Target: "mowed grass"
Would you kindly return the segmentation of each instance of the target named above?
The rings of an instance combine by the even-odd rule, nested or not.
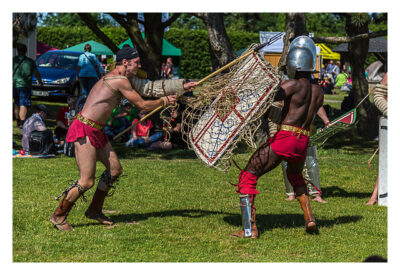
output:
[[[365,163],[373,149],[361,154],[338,149],[319,150],[321,182],[323,194],[329,204],[323,205],[312,201],[311,205],[320,227],[320,235],[307,235],[304,231],[303,216],[297,201],[286,202],[281,171],[279,167],[259,180],[258,188],[261,194],[256,198],[258,228],[261,234],[259,240],[237,239],[228,236],[241,228],[240,211],[238,205],[238,196],[229,182],[237,182],[238,169],[232,168],[227,175],[206,167],[190,151],[156,152],[150,153],[144,150],[124,153],[120,147],[121,162],[125,170],[114,196],[106,199],[104,210],[111,210],[109,214],[116,226],[110,227],[99,225],[84,217],[84,212],[90,203],[79,200],[67,219],[75,229],[72,233],[56,231],[48,219],[59,203],[53,199],[79,177],[74,159],[62,156],[50,159],[13,159],[13,261],[18,262],[359,262],[371,255],[377,254],[387,258],[387,207],[364,205],[372,191],[377,174],[376,164],[371,171]],[[240,154],[236,158],[243,166],[250,154]],[[103,168],[99,163],[96,175],[101,176]],[[90,199],[94,192],[92,188],[85,195]]]
[[[75,230],[71,232],[59,232],[48,220],[59,203],[53,199],[79,177],[74,159],[63,156],[47,159],[13,159],[13,262],[361,262],[368,256],[379,255],[387,259],[387,208],[379,206],[365,206],[373,190],[377,174],[377,155],[372,163],[372,169],[368,168],[367,161],[376,148],[377,142],[361,142],[348,133],[329,140],[319,151],[321,185],[324,199],[329,203],[324,205],[311,201],[311,206],[320,227],[320,235],[309,235],[304,232],[303,214],[297,201],[285,202],[285,190],[280,167],[260,178],[257,189],[261,192],[256,198],[257,222],[261,237],[257,240],[232,238],[228,235],[241,228],[241,222],[238,196],[229,182],[236,183],[239,170],[234,167],[226,174],[204,166],[191,150],[178,150],[167,152],[149,152],[145,150],[127,150],[121,143],[115,146],[124,170],[114,195],[106,199],[104,207],[109,217],[115,222],[115,226],[104,226],[84,217],[84,213],[94,192],[94,187],[86,193],[88,202],[78,201],[67,219]],[[251,152],[236,155],[235,160],[243,167],[252,153]],[[98,162],[96,177],[100,176],[105,168]]]

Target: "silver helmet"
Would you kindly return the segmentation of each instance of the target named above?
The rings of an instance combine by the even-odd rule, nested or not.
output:
[[[299,36],[293,40],[289,48],[288,55],[286,61],[287,73],[290,79],[295,77],[296,71],[306,71],[311,72],[315,71],[317,57],[316,56],[316,48],[314,43],[312,39],[306,36]]]

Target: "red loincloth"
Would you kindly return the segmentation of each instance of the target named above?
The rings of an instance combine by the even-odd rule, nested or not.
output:
[[[66,142],[74,142],[81,138],[88,136],[91,144],[93,146],[97,149],[104,147],[109,141],[109,140],[106,134],[102,131],[85,124],[79,120],[75,119],[70,126],[68,130],[66,138]],[[93,122],[101,126],[105,126],[104,125],[94,121]]]
[[[294,163],[304,161],[306,157],[307,153],[309,136],[288,131],[280,130],[276,135],[269,140],[270,145],[272,150],[282,159],[290,163]],[[244,170],[242,170],[239,176],[239,181],[238,188],[237,192],[241,194],[249,194],[254,195],[259,193],[256,189],[257,181],[258,177]],[[293,174],[287,173],[288,179],[293,187],[298,186],[304,185],[305,183],[302,173]]]
[[[278,156],[284,160],[289,163],[294,163],[299,162],[305,160],[307,153],[308,143],[309,137],[305,135],[300,134],[287,131],[280,130],[276,135],[269,140],[272,149]]]

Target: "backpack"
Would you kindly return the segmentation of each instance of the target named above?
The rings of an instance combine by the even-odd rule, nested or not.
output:
[[[53,136],[51,131],[47,129],[48,130],[42,131],[32,131],[29,137],[29,153],[32,155],[37,155],[41,154],[42,155],[55,153],[55,147],[53,139]]]

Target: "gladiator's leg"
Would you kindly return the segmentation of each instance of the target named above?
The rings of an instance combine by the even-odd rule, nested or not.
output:
[[[107,170],[103,172],[94,195],[88,209],[85,213],[85,215],[87,218],[96,220],[103,224],[112,225],[113,223],[109,218],[105,216],[102,212],[104,201],[111,188],[115,188],[114,184],[122,173],[122,168],[120,164],[116,154],[109,142],[106,146],[98,150],[97,153],[98,158],[105,166]]]
[[[72,230],[72,227],[67,223],[66,219],[72,207],[77,200],[82,194],[93,186],[94,182],[94,177],[96,162],[96,152],[95,148],[91,145],[87,137],[80,139],[74,143],[75,147],[75,151],[76,161],[80,174],[80,179],[73,184],[58,197],[57,199],[63,195],[66,195],[62,200],[57,208],[53,214],[50,218],[50,221],[59,229],[63,231]]]
[[[289,196],[285,199],[288,201],[291,201],[295,199],[293,188],[287,177],[286,171],[287,169],[287,163],[286,161],[282,161],[281,165],[282,169],[283,176],[285,185],[286,193],[286,195]]]
[[[319,168],[318,157],[317,149],[316,145],[312,146],[309,146],[308,148],[305,165],[306,169],[304,169],[304,173],[306,180],[312,183],[312,186],[310,183],[309,190],[309,195],[313,197],[313,201],[315,201],[323,203],[327,203],[326,201],[322,199],[320,192],[316,189],[317,187],[320,191],[321,190],[320,183]]]
[[[66,220],[69,213],[76,201],[85,191],[78,183],[76,180],[72,185],[59,196],[65,195],[58,206],[55,211],[50,218],[50,222],[57,228],[62,231],[68,231],[73,230],[72,226]]]
[[[316,222],[311,210],[309,199],[308,190],[301,172],[304,166],[304,161],[299,163],[288,163],[288,168],[287,173],[288,179],[292,185],[295,193],[296,198],[299,202],[304,215],[305,225],[305,230],[309,233],[317,232],[318,230]]]
[[[254,203],[255,195],[244,194],[240,194],[240,204],[242,221],[243,229],[238,231],[238,232],[231,234],[231,236],[236,237],[245,238],[249,237],[250,238],[257,238],[259,237],[255,219],[256,213],[256,208],[254,207]]]
[[[269,171],[278,166],[281,160],[272,150],[269,143],[265,143],[253,154],[244,170],[242,170],[239,176],[239,181],[237,193],[240,193],[240,203],[243,229],[230,235],[236,237],[241,237],[258,238],[258,230],[256,226],[255,215],[256,217],[256,210],[254,203],[255,195],[260,193],[256,189],[257,179]]]

